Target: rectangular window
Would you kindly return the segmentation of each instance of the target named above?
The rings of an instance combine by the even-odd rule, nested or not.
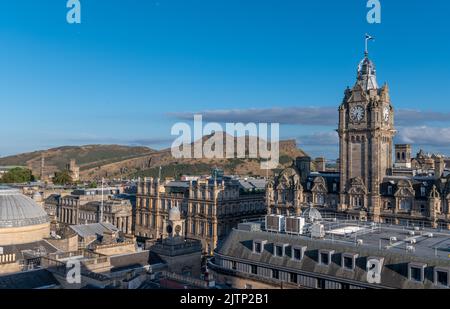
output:
[[[277,279],[279,279],[279,270],[273,269],[272,272],[272,278]]]
[[[202,222],[200,224],[200,235],[205,235],[205,224],[206,223]]]
[[[297,274],[295,273],[290,273],[290,282],[293,283],[297,284],[298,282]]]
[[[326,287],[325,282],[327,282],[323,279],[318,279],[317,282],[317,288],[320,289],[325,289]]]
[[[255,252],[257,253],[261,253],[261,243],[257,242],[255,244]]]
[[[410,267],[410,279],[414,281],[422,282],[422,269],[415,267]]]
[[[349,270],[353,270],[354,268],[353,262],[353,258],[351,257],[344,256],[343,260],[344,268]]]
[[[298,248],[294,248],[293,251],[293,259],[298,261],[302,259],[302,250]]]
[[[212,209],[212,205],[209,205],[208,208],[208,215],[211,216],[213,212]]]
[[[283,255],[283,247],[281,246],[277,246],[279,245],[275,246],[276,250],[275,253],[276,251],[276,256],[278,257],[282,257]]]
[[[208,228],[209,234],[207,235],[212,236],[213,234],[213,224],[211,223],[208,224]]]
[[[329,257],[329,253],[320,253],[320,263],[323,265],[328,265],[330,264]]]
[[[232,269],[235,270],[237,269],[237,262],[236,261],[232,261]]]
[[[251,265],[251,273],[253,274],[257,274],[257,266],[255,265]]]
[[[447,287],[449,286],[449,273],[445,271],[441,271],[437,270],[436,273],[436,283],[439,285]]]

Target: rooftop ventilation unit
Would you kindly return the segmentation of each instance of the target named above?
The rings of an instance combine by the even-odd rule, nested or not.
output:
[[[392,243],[397,242],[397,238],[394,236],[392,237],[390,237],[390,242]]]
[[[305,223],[305,218],[301,217],[287,217],[286,220],[285,225],[285,229],[286,233],[291,234],[296,234],[298,235],[303,234]]]
[[[239,223],[238,225],[238,229],[241,230],[252,232],[256,232],[261,231],[261,224],[259,223],[245,222],[247,223]]]
[[[407,246],[406,249],[408,252],[415,252],[415,250],[414,246]]]
[[[407,233],[411,236],[414,236],[415,234],[415,232],[414,231],[410,231]]]
[[[433,233],[429,232],[424,235],[429,238],[433,238],[434,237]]]
[[[284,231],[285,227],[285,217],[281,215],[267,215],[266,218],[265,222],[265,226],[267,231],[276,232],[280,232]]]
[[[363,243],[363,239],[357,239],[357,245],[359,246],[363,245],[364,241]]]
[[[325,237],[325,229],[323,224],[315,223],[314,223],[311,228],[311,237],[316,238],[321,238]]]
[[[415,244],[416,243],[416,239],[410,239],[409,242],[411,244]]]

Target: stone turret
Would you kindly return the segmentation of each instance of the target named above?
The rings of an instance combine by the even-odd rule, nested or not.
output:
[[[433,185],[432,189],[429,195],[429,218],[431,222],[433,228],[437,228],[438,215],[440,214],[441,203],[440,196],[440,195],[437,189],[436,185]]]
[[[443,157],[441,156],[435,156],[434,161],[435,178],[441,178],[442,174],[443,175],[445,168],[445,162]]]

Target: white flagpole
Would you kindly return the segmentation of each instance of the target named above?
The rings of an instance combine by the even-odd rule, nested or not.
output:
[[[99,222],[102,223],[103,221],[103,210],[104,194],[104,189],[103,191],[104,185],[104,178],[102,178],[101,187],[101,205],[100,214],[100,218]]]
[[[368,54],[368,41],[372,40],[375,38],[366,33],[365,44],[365,55],[367,58]]]

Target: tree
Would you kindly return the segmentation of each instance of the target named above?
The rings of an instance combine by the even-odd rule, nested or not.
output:
[[[98,187],[97,182],[94,181],[92,182],[88,185],[88,188],[97,188]]]
[[[6,173],[2,177],[0,182],[5,183],[24,183],[28,182],[35,181],[35,177],[32,175],[32,171],[28,169],[18,167],[10,170]]]
[[[58,171],[60,172],[56,172],[54,177],[53,179],[53,183],[59,185],[64,185],[71,184],[73,181],[71,176],[70,175],[69,171]]]

